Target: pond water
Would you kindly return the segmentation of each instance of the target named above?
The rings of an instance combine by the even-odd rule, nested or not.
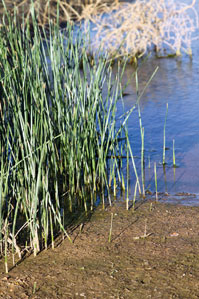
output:
[[[140,92],[144,88],[154,70],[158,67],[158,71],[140,101],[142,124],[144,128],[145,170],[145,188],[153,192],[155,191],[154,170],[154,161],[157,165],[157,189],[165,199],[165,193],[168,193],[167,200],[174,203],[180,203],[188,205],[199,205],[199,41],[194,41],[192,47],[193,53],[192,60],[188,55],[184,54],[180,57],[158,59],[152,54],[140,67],[138,74]],[[141,141],[138,111],[135,109],[128,121],[129,132],[133,153],[137,157],[136,164],[141,182]],[[124,104],[126,110],[130,109],[136,102],[136,93],[135,80],[132,79],[125,91]],[[162,166],[163,140],[163,135],[166,110],[167,102],[168,104],[168,113],[166,125],[166,165]],[[132,65],[127,65],[125,72],[123,83],[130,79],[134,70]],[[175,147],[176,163],[178,167],[173,168],[173,140],[175,140]],[[118,105],[118,115],[123,113],[122,100]],[[131,188],[133,194],[135,181],[131,179]],[[94,30],[90,38],[94,38]]]
[[[158,71],[140,101],[142,124],[144,128],[145,140],[145,171],[146,189],[155,190],[153,163],[157,162],[158,191],[175,194],[181,192],[195,193],[195,204],[199,203],[199,116],[198,118],[199,106],[199,44],[195,46],[192,61],[188,57],[184,57],[168,59],[157,59],[153,57],[149,58],[141,67],[139,71],[139,82],[140,90],[142,90],[156,67],[159,67]],[[141,141],[138,113],[136,110],[131,116],[128,123],[131,142],[134,155],[140,157]],[[126,96],[124,97],[125,109],[130,108],[135,101],[136,97],[135,92],[135,83],[133,80],[126,89]],[[162,163],[164,126],[167,102],[168,104],[168,112],[166,126],[166,160],[167,164],[163,167]],[[175,140],[175,151],[177,168],[173,168],[173,140]],[[128,66],[125,74],[127,80],[132,73],[132,67]],[[186,199],[190,202],[190,197]],[[149,169],[149,160],[151,166]]]
[[[199,41],[195,41],[192,46],[193,54],[192,60],[189,56],[183,55],[177,58],[170,58],[158,59],[152,54],[146,62],[141,66],[138,74],[140,91],[143,89],[156,67],[159,67],[158,71],[140,101],[142,124],[144,128],[145,158],[145,185],[147,189],[155,190],[153,163],[157,162],[157,179],[158,191],[171,194],[168,198],[169,201],[193,205],[199,205]],[[136,110],[131,116],[128,123],[134,155],[140,157],[141,141],[138,113]],[[135,101],[136,97],[135,92],[136,91],[135,82],[132,80],[126,90],[126,96],[124,97],[125,109],[130,108]],[[168,113],[166,125],[166,164],[163,168],[162,161],[164,124],[167,104],[168,102]],[[175,151],[177,168],[173,168],[173,140],[175,140]],[[133,70],[131,66],[127,66],[125,74],[126,81],[131,75]],[[149,169],[149,159],[151,167]]]

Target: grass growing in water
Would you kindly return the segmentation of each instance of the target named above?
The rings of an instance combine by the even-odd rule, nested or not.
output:
[[[166,145],[166,124],[168,112],[168,102],[166,108],[166,113],[164,127],[163,142],[163,157],[162,164],[165,165],[166,163],[165,157]]]
[[[157,186],[157,176],[156,163],[154,163],[154,176],[155,182],[156,196],[156,201],[158,201],[158,197]]]
[[[176,163],[175,154],[175,141],[173,138],[173,167],[176,168],[177,167]]]
[[[111,64],[107,64],[107,58],[98,56],[91,68],[82,37],[78,35],[74,42],[73,29],[69,24],[67,28],[67,43],[57,25],[49,24],[49,34],[47,38],[45,31],[41,33],[34,18],[34,10],[32,16],[34,28],[34,36],[31,35],[28,23],[22,23],[20,30],[16,21],[7,14],[6,24],[2,25],[0,33],[0,65],[1,71],[0,126],[0,236],[1,254],[5,256],[6,271],[8,271],[7,258],[8,243],[14,251],[20,254],[27,249],[33,251],[35,256],[42,248],[47,248],[49,240],[53,247],[55,234],[60,231],[64,232],[68,239],[72,242],[64,226],[63,209],[72,214],[77,206],[86,211],[93,208],[93,199],[96,193],[100,194],[103,202],[106,194],[111,205],[110,191],[113,186],[116,195],[116,181],[121,181],[123,174],[118,162],[118,157],[124,156],[124,148],[128,149],[134,166],[133,156],[128,137],[126,123],[134,107],[117,120],[116,115],[116,105],[121,96],[120,83],[123,70],[118,69],[118,75],[113,83]],[[139,189],[139,180],[136,173],[136,185]],[[102,95],[105,88],[106,96]],[[114,182],[109,187],[109,181]]]

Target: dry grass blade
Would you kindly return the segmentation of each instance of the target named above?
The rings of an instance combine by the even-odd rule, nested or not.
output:
[[[50,18],[51,19],[56,20],[57,16],[57,6],[59,6],[59,19],[60,23],[75,20],[80,20],[83,18],[88,17],[92,15],[100,12],[104,12],[108,5],[116,1],[112,0],[59,0],[61,1],[53,0],[37,0],[33,1],[29,0],[24,0],[20,1],[20,0],[15,1],[9,0],[5,0],[5,4],[8,11],[13,12],[15,8],[19,19],[24,13],[26,20],[30,15],[31,5],[33,5],[38,21],[39,25],[44,25],[48,24]],[[4,10],[4,6],[1,0],[0,7],[0,14],[2,17]]]
[[[195,0],[189,5],[171,0],[167,1],[163,0],[143,0],[132,3],[124,3],[114,2],[110,7],[106,6],[106,15],[102,14],[98,14],[97,16],[85,14],[85,16],[95,23],[96,37],[94,42],[93,40],[93,47],[99,47],[99,43],[105,49],[114,54],[120,48],[119,55],[143,56],[150,48],[155,46],[156,50],[161,50],[165,48],[169,49],[177,55],[181,55],[181,50],[191,55],[191,43],[196,37],[193,36],[198,28],[198,15],[194,6],[196,1]],[[121,47],[122,40],[123,42]]]

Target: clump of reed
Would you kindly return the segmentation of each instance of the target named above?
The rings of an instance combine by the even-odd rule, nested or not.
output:
[[[0,30],[0,86],[1,90],[0,99],[0,254],[5,257],[6,272],[8,269],[7,257],[10,247],[12,251],[14,265],[16,252],[21,257],[25,251],[33,251],[35,256],[42,248],[47,248],[50,242],[53,247],[55,234],[61,231],[71,241],[66,229],[64,215],[74,212],[78,206],[86,211],[93,208],[96,197],[100,197],[104,205],[106,196],[111,204],[111,189],[116,194],[119,185],[124,185],[121,163],[126,151],[130,152],[129,158],[134,162],[127,131],[126,123],[134,107],[116,119],[117,100],[121,98],[120,81],[125,68],[119,64],[117,77],[113,81],[111,63],[107,63],[107,57],[98,55],[94,58],[91,66],[82,34],[74,34],[73,28],[69,23],[66,29],[67,41],[60,31],[58,23],[53,25],[50,21],[48,35],[38,27],[33,6],[31,10],[34,33],[32,37],[28,20],[24,20],[19,28],[16,15],[12,19],[7,12]]]
[[[192,54],[191,45],[193,40],[198,37],[194,37],[194,33],[198,30],[198,15],[195,9],[196,0],[193,0],[190,5],[171,0],[167,1],[163,0],[141,0],[130,3],[114,3],[108,7],[107,6],[106,14],[99,14],[96,16],[92,16],[89,18],[94,22],[96,27],[97,37],[92,45],[94,48],[100,44],[110,52],[113,53],[118,49],[121,56],[140,57],[146,53],[154,47],[157,52],[161,54],[161,50],[166,49],[170,50],[176,55],[180,55],[182,51],[190,55]]]

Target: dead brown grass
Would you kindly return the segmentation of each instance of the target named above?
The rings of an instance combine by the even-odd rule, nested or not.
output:
[[[74,20],[78,20],[82,19],[82,15],[86,15],[100,12],[101,13],[106,9],[108,5],[112,4],[118,1],[112,0],[60,0],[59,3],[60,23]],[[48,20],[51,19],[56,20],[57,12],[57,6],[58,0],[34,0],[34,8],[37,15],[39,25],[44,25],[48,24]],[[17,1],[9,0],[5,0],[6,8],[12,13],[16,9],[19,18],[24,14],[27,19],[30,16],[31,0],[15,0]],[[1,0],[0,3],[0,14],[3,15],[4,9],[3,1]]]
[[[60,0],[59,5],[60,24],[70,22],[75,20],[80,21],[84,20],[85,32],[89,27],[88,25],[91,20],[95,25],[96,34],[89,47],[94,50],[99,48],[99,45],[111,55],[118,53],[117,56],[129,56],[133,57],[138,56],[140,57],[146,53],[153,47],[158,51],[166,48],[174,54],[179,55],[184,52],[192,56],[192,41],[199,37],[194,34],[199,28],[198,15],[195,8],[197,0],[193,0],[189,5],[177,0],[138,0],[132,3],[115,0]],[[39,25],[48,25],[49,19],[56,20],[57,16],[57,0],[34,0],[34,7]],[[30,17],[31,0],[5,0],[6,6],[9,11],[13,12],[15,8],[19,17],[24,13],[26,18]],[[0,9],[1,15],[4,10],[2,0],[1,0]]]
[[[198,28],[198,15],[195,8],[196,0],[192,0],[190,5],[172,0],[141,0],[133,3],[115,3],[106,8],[106,13],[110,14],[104,18],[104,14],[91,15],[87,14],[86,19],[92,20],[95,24],[97,32],[93,47],[101,45],[103,48],[107,49],[109,53],[114,53],[120,48],[120,56],[129,55],[134,56],[138,54],[142,57],[153,45],[158,51],[166,48],[179,55],[183,52],[185,52],[190,55],[192,54],[191,45],[193,40],[198,37],[194,36],[194,34]],[[123,42],[121,47],[122,40]]]

